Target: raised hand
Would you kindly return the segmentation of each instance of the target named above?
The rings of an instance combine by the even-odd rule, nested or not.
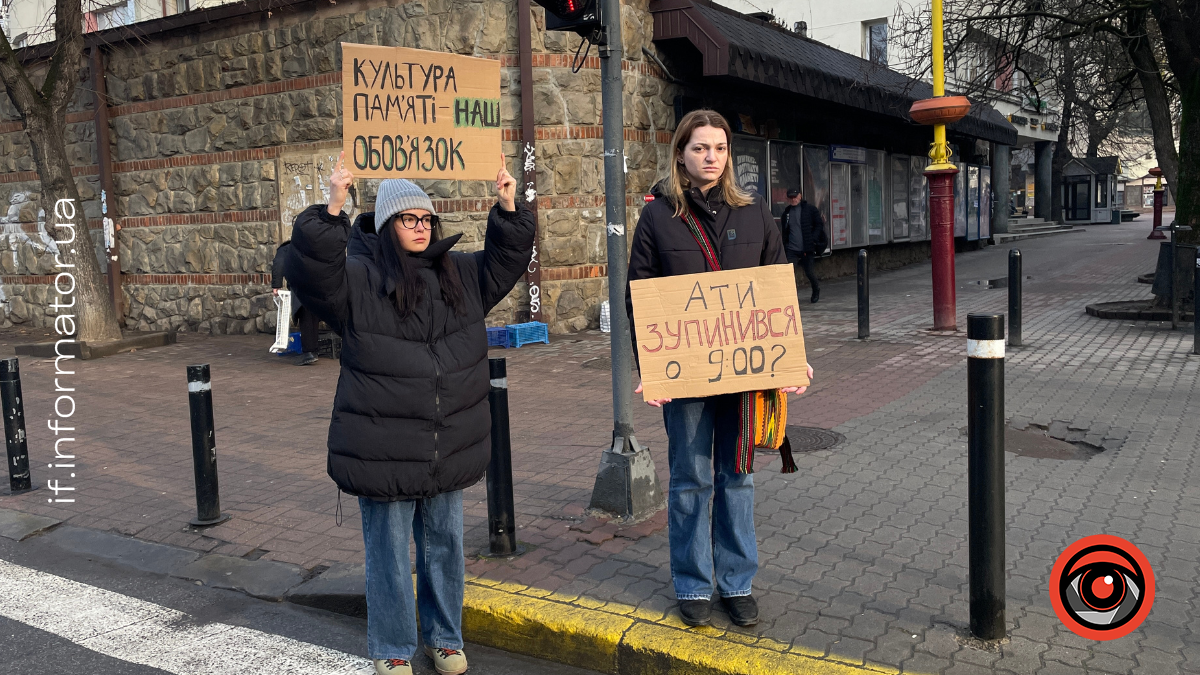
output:
[[[349,190],[354,181],[354,177],[350,170],[344,166],[344,150],[339,156],[329,180],[330,188],[330,197],[327,209],[330,214],[336,216],[340,215],[349,195]]]
[[[496,186],[500,207],[506,211],[516,211],[515,200],[516,182],[514,178],[508,171],[505,165],[505,159],[502,153],[502,159],[501,168],[497,175]]]
[[[785,387],[780,390],[786,394],[790,393],[798,395],[805,393],[808,387],[804,386],[805,387]],[[807,369],[807,376],[811,383],[814,377],[814,372],[812,367],[808,364]]]

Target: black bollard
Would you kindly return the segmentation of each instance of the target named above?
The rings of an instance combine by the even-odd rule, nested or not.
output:
[[[1004,448],[1004,316],[999,314],[985,315],[970,314],[968,318],[968,483],[969,507],[969,572],[970,630],[978,639],[993,640],[1003,638],[1006,632],[1005,617]]]
[[[866,249],[860,249],[857,258],[857,281],[858,303],[858,339],[867,339],[870,335],[869,304],[869,283],[868,254]]]
[[[11,494],[18,494],[32,490],[23,408],[23,404],[18,359],[14,357],[0,360],[0,403],[3,407],[4,426]]]
[[[1022,346],[1022,258],[1019,250],[1014,249],[1009,251],[1008,292],[1008,346]]]
[[[189,522],[194,526],[211,526],[229,519],[228,515],[222,515],[220,511],[215,446],[214,421],[211,391],[210,368],[208,364],[186,366],[187,374],[197,506],[197,516]]]
[[[1193,354],[1200,355],[1200,246],[1197,249],[1197,257],[1195,262],[1194,277],[1194,296],[1193,317],[1194,337]]]
[[[488,557],[510,557],[522,554],[524,549],[516,539],[515,510],[513,491],[508,394],[505,358],[489,358],[490,385],[489,398],[491,417],[491,458],[486,479],[489,533],[489,549],[481,555]]]

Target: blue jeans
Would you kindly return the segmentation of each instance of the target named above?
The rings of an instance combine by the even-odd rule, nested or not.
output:
[[[460,650],[463,646],[461,626],[464,588],[463,525],[462,491],[452,491],[430,498],[389,502],[359,498],[366,555],[366,595],[368,610],[368,654],[371,659],[412,659],[417,649],[417,611],[420,617],[421,638],[428,647]],[[409,547],[410,537],[415,539],[417,583],[415,608]]]
[[[676,399],[664,405],[663,413],[667,433],[670,476],[668,506],[670,561],[675,594],[678,600],[709,600],[715,589],[723,598],[749,595],[758,564],[754,524],[754,491],[752,474],[735,474],[737,440],[740,422],[740,393],[703,398]]]

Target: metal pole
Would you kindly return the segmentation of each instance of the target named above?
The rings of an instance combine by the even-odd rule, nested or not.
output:
[[[526,270],[525,277],[528,287],[530,306],[530,321],[539,322],[543,320],[541,285],[542,272],[539,253],[540,229],[538,218],[536,148],[531,35],[532,31],[530,0],[517,0],[520,59],[520,86],[522,142],[518,160],[521,166],[523,188],[518,191],[518,199],[523,199],[527,208],[532,212],[535,224],[535,237],[532,259]]]
[[[491,458],[486,478],[489,536],[489,550],[483,554],[489,557],[508,557],[522,554],[524,550],[517,542],[516,533],[512,473],[510,428],[506,366],[506,358],[489,358],[490,385],[489,400],[491,415]]]
[[[958,172],[956,168],[945,170],[927,170],[925,174],[929,179],[929,189],[932,256],[933,260],[932,271],[934,318],[934,330],[957,330],[956,315],[954,243],[954,177]]]
[[[1197,254],[1194,271],[1194,286],[1193,291],[1194,295],[1193,318],[1194,337],[1193,354],[1200,355],[1200,246],[1196,248]]]
[[[969,510],[969,570],[970,630],[975,637],[985,640],[1001,639],[1006,633],[1005,617],[1004,448],[1004,316],[999,314],[985,315],[970,314],[968,318],[968,484]]]
[[[1156,179],[1156,185],[1153,192],[1153,205],[1152,230],[1147,239],[1156,240],[1167,239],[1160,229],[1162,224],[1162,214],[1164,199],[1164,192],[1161,177],[1161,172],[1159,169]],[[1152,176],[1157,169],[1157,168],[1151,170]]]
[[[112,165],[108,102],[106,94],[106,85],[104,55],[100,46],[90,48],[90,66],[93,78],[94,98],[94,125],[101,190],[101,208],[106,247],[106,263],[108,267],[108,285],[117,319],[123,319],[124,311],[119,246],[116,230],[119,220],[114,209],[109,207],[116,202]]]
[[[194,526],[211,526],[228,520],[230,516],[221,514],[219,501],[213,412],[209,364],[186,366],[187,375],[197,507],[197,516],[189,522]]]
[[[858,302],[858,339],[865,339],[870,337],[869,301],[868,254],[867,249],[860,249],[857,258],[857,280]]]
[[[18,494],[30,491],[32,487],[24,419],[23,403],[18,359],[14,357],[0,359],[0,403],[3,407],[4,426],[11,494]]]
[[[1175,223],[1173,222],[1170,227],[1171,232],[1170,239],[1170,284],[1171,326],[1172,330],[1176,330],[1180,319],[1179,314],[1178,274],[1177,248],[1177,244]]]
[[[626,305],[626,292],[628,273],[626,225],[626,195],[623,110],[622,50],[620,0],[601,0],[603,6],[604,36],[599,47],[601,70],[608,283],[610,311],[614,430],[612,444],[604,452],[589,506],[626,518],[641,519],[662,508],[664,499],[648,449],[640,446],[634,436],[632,413],[632,354],[631,335]]]
[[[1019,250],[1014,249],[1009,252],[1008,307],[1009,316],[1008,323],[1008,346],[1022,346],[1022,327],[1023,323],[1022,310],[1023,289],[1022,284],[1022,258]]]

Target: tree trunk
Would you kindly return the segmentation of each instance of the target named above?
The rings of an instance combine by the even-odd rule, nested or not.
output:
[[[1170,188],[1176,199],[1176,224],[1191,226],[1192,231],[1178,233],[1177,241],[1188,244],[1200,243],[1200,62],[1200,12],[1191,0],[1159,0],[1150,5],[1163,40],[1163,47],[1178,86],[1180,101],[1180,133],[1176,175],[1168,177]]]
[[[55,273],[70,273],[73,283],[65,278],[55,286],[59,289],[75,288],[73,293],[59,293],[57,315],[74,314],[77,340],[89,342],[102,342],[121,338],[120,324],[103,278],[65,147],[66,112],[78,81],[83,55],[81,0],[56,0],[54,11],[55,49],[40,88],[35,86],[4,34],[0,31],[0,81],[21,117],[32,147],[33,158],[40,178],[42,201],[48,233],[59,243]]]
[[[1141,84],[1151,124],[1155,153],[1159,166],[1168,182],[1168,187],[1177,202],[1180,194],[1178,179],[1178,158],[1174,141],[1173,121],[1168,96],[1147,30],[1145,14],[1140,12],[1129,19],[1129,35],[1122,38],[1122,42],[1136,71]]]
[[[42,206],[46,215],[46,230],[54,240],[64,242],[74,240],[72,244],[58,244],[61,265],[54,273],[68,272],[74,277],[74,308],[58,310],[60,314],[74,314],[77,322],[77,339],[90,343],[121,339],[121,328],[96,256],[96,250],[68,160],[64,141],[65,111],[56,116],[48,114],[44,117],[37,112],[24,116],[25,128],[31,142],[32,153],[41,183]],[[74,227],[56,226],[56,223],[71,223]],[[69,288],[65,279],[58,288]],[[58,302],[65,304],[70,300],[64,296]]]

